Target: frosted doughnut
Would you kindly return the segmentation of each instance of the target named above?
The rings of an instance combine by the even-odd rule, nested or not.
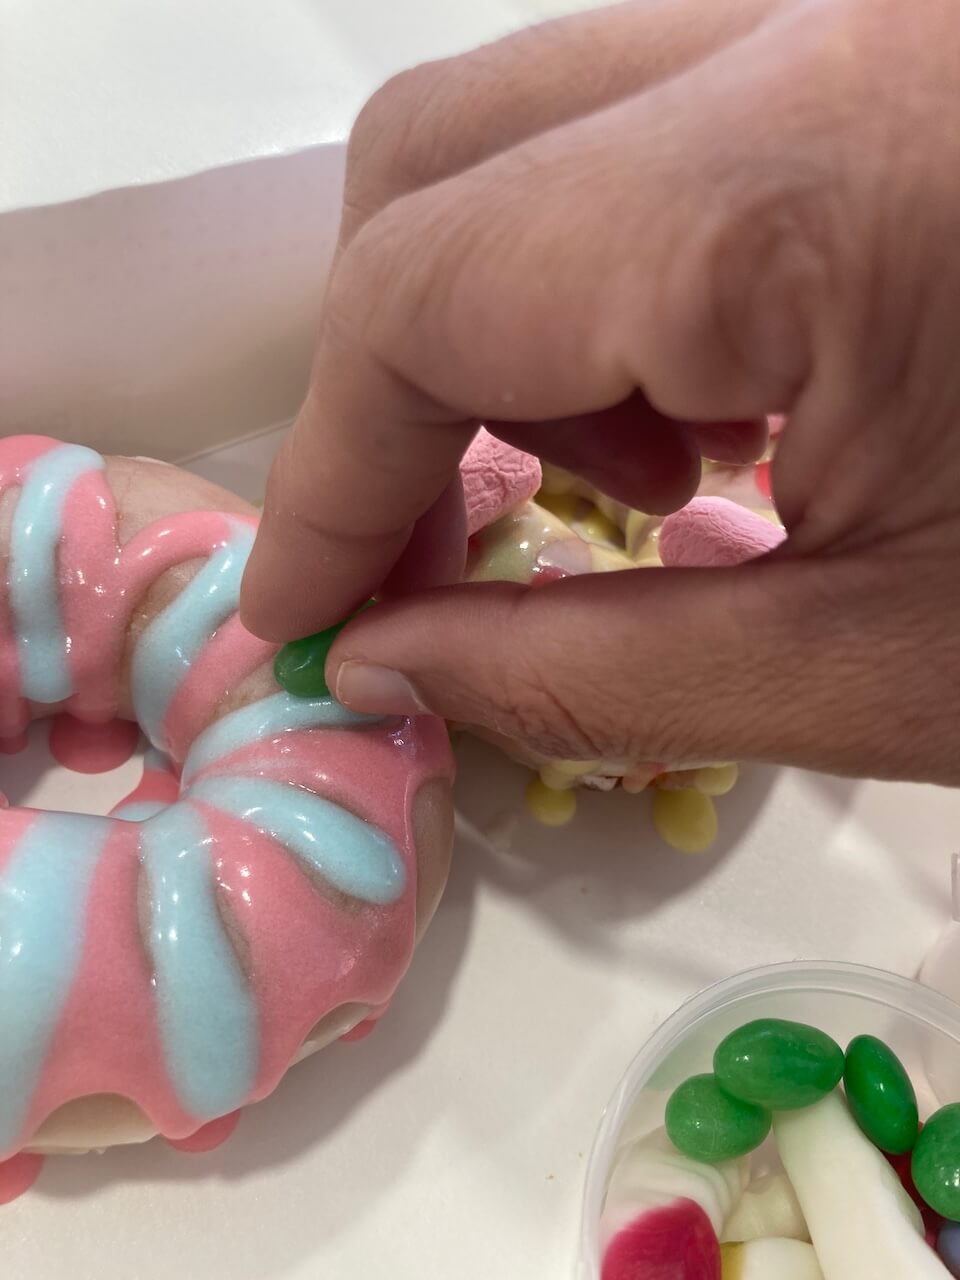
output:
[[[749,466],[723,467],[705,464],[699,494],[684,509],[662,520],[614,502],[577,477],[549,465],[542,468],[542,487],[534,501],[520,501],[485,529],[473,524],[466,575],[473,580],[507,580],[538,586],[579,574],[657,567],[701,567],[737,565],[774,550],[785,538],[770,497],[769,457]],[[698,853],[710,848],[717,832],[717,815],[712,798],[726,794],[737,783],[737,765],[726,761],[556,760],[490,731],[480,733],[508,755],[538,772],[525,793],[531,815],[548,826],[562,826],[576,815],[576,789],[654,791],[652,818],[658,834],[668,845],[684,853]],[[525,472],[515,458],[508,467],[512,476]],[[771,420],[771,435],[778,435],[782,424]],[[496,486],[487,478],[484,491],[496,493]]]
[[[139,799],[106,818],[8,808],[0,811],[0,1161],[25,1151],[82,1150],[165,1135],[177,1140],[271,1092],[292,1062],[374,1016],[389,1002],[442,891],[452,839],[451,760],[445,726],[433,718],[381,721],[348,713],[329,698],[303,702],[279,691],[270,670],[275,649],[244,631],[236,612],[241,575],[256,530],[252,510],[231,495],[175,468],[146,461],[102,457],[87,448],[27,435],[0,440],[0,738],[16,749],[30,720],[64,710],[87,722],[135,719],[153,747]],[[178,796],[162,761],[161,751],[181,770]]]

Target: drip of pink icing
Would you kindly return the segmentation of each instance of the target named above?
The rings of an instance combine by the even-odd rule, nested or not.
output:
[[[238,1110],[204,1125],[192,1134],[180,1139],[166,1139],[169,1145],[180,1152],[192,1154],[206,1153],[223,1144],[234,1132],[239,1122],[241,1112]]]
[[[59,764],[76,772],[87,774],[99,774],[118,768],[132,757],[138,744],[140,732],[136,722],[117,719],[101,724],[84,723],[67,713],[62,713],[53,720],[50,731],[49,744],[52,755]]]
[[[44,1159],[43,1155],[23,1152],[4,1161],[0,1161],[0,1206],[9,1203],[23,1194],[31,1187],[38,1177],[43,1165]]]

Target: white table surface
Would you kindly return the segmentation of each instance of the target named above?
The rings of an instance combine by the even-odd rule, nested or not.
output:
[[[0,0],[0,210],[60,202],[118,187],[163,181],[215,167],[343,139],[363,101],[382,81],[411,63],[451,55],[536,20],[579,8],[597,7],[603,0],[281,0],[163,0],[132,4],[130,0]]]
[[[294,1069],[273,1097],[246,1112],[232,1140],[202,1157],[177,1154],[159,1142],[91,1157],[50,1160],[33,1191],[0,1211],[0,1254],[8,1280],[443,1280],[551,1280],[572,1274],[583,1170],[599,1114],[627,1062],[647,1034],[687,995],[710,981],[753,964],[804,957],[855,960],[913,974],[949,914],[949,855],[960,826],[960,793],[923,787],[841,781],[795,772],[753,769],[720,805],[722,834],[714,853],[689,859],[661,848],[648,824],[644,797],[587,795],[575,824],[559,832],[538,827],[521,813],[524,774],[477,743],[462,743],[457,794],[462,820],[448,892],[393,1007],[373,1035],[358,1044],[334,1046]],[[117,797],[130,785],[130,767],[107,780],[99,798],[75,775],[49,774],[30,790],[35,761],[16,757],[0,770],[10,800],[83,808]],[[242,490],[256,492],[271,441],[203,463]],[[512,853],[499,853],[470,830],[502,826],[516,820]]]

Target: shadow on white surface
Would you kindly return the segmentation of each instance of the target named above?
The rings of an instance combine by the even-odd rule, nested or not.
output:
[[[485,744],[464,737],[456,746],[460,769],[457,791],[458,811],[474,834],[474,841],[483,864],[477,875],[542,917],[547,926],[564,934],[567,941],[582,949],[614,956],[620,948],[620,935],[613,925],[657,913],[668,901],[695,892],[699,882],[711,879],[761,818],[777,782],[778,770],[766,768],[744,769],[734,793],[719,800],[720,834],[713,848],[703,855],[680,855],[665,845],[652,826],[649,795],[580,792],[575,821],[559,833],[524,814],[523,792],[530,775]],[[691,963],[688,970],[694,980],[709,980],[711,969]],[[838,803],[849,803],[854,784],[849,784],[846,795],[837,794]],[[509,847],[503,848],[502,832],[511,827]]]
[[[960,847],[960,825],[929,821],[922,805],[917,804],[916,796],[925,792],[947,811],[956,801],[956,789],[924,787],[922,792],[917,784],[901,783],[870,784],[841,777],[813,773],[805,775],[811,795],[811,803],[819,807],[831,805],[838,825],[847,822],[856,828],[858,849],[864,835],[871,837],[878,846],[897,849],[901,873],[909,877],[911,898],[922,902],[935,912],[946,912],[948,904],[949,862],[950,851]],[[877,803],[877,795],[881,793],[885,803]],[[929,810],[933,816],[934,807],[931,803]]]

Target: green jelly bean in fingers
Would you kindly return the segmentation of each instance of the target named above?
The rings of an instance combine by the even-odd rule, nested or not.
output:
[[[318,633],[288,643],[280,649],[274,662],[274,674],[278,684],[288,692],[297,697],[310,698],[329,696],[330,692],[325,677],[325,666],[328,655],[337,637],[346,625],[376,601],[370,600],[349,617]]]

